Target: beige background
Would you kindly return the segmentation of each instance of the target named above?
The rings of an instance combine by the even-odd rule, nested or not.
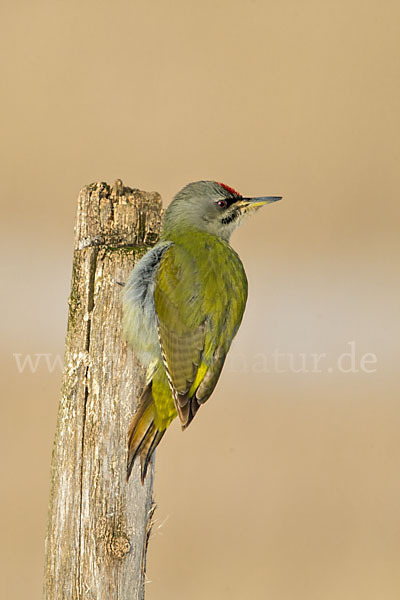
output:
[[[274,600],[398,600],[400,593],[399,326],[399,63],[400,9],[397,1],[189,1],[3,2],[1,10],[2,229],[1,234],[2,327],[1,480],[1,597],[9,599],[40,598],[51,452],[61,376],[40,362],[35,373],[19,373],[13,353],[62,355],[70,277],[76,197],[84,183],[121,177],[127,185],[161,192],[165,202],[188,181],[207,178],[226,182],[245,194],[283,194],[283,202],[263,209],[234,236],[233,243],[246,265],[251,292],[245,318],[217,391],[184,435],[175,423],[159,448],[156,479],[157,523],[150,547],[148,567],[148,600],[270,598]],[[272,352],[292,353],[299,369],[299,354],[328,353],[320,373],[276,372]],[[335,361],[354,342],[359,373],[341,373]],[[360,371],[360,359],[366,352],[377,355],[376,373]]]

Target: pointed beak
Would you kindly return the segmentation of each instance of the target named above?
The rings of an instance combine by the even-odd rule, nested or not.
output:
[[[255,209],[259,208],[264,205],[273,203],[282,199],[282,197],[274,196],[268,196],[264,197],[244,198],[238,203],[241,209],[245,212]]]

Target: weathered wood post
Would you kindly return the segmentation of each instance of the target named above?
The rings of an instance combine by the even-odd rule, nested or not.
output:
[[[52,478],[46,553],[44,596],[46,600],[135,600],[144,598],[145,559],[153,509],[152,496],[153,464],[142,488],[136,467],[130,482],[126,484],[126,440],[129,423],[134,412],[143,381],[143,372],[121,337],[121,287],[117,282],[125,282],[134,263],[158,237],[161,218],[161,202],[159,194],[143,192],[125,187],[118,180],[113,187],[103,183],[92,184],[84,188],[79,195],[63,382],[52,462]]]

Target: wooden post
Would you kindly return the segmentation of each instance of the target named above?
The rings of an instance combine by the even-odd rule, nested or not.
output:
[[[126,484],[126,458],[127,432],[143,383],[143,371],[121,336],[121,283],[125,282],[133,265],[158,238],[161,216],[161,199],[158,193],[148,193],[125,187],[119,179],[113,187],[103,183],[95,183],[84,188],[79,195],[76,234],[62,390],[52,462],[52,476],[46,554],[44,598],[48,600],[135,600],[144,598],[145,558],[153,511],[152,492],[154,465],[150,468],[143,488],[140,483],[137,464],[130,481]]]

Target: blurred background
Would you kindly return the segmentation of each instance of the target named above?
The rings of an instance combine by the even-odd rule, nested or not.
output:
[[[2,399],[1,406],[2,598],[41,598],[51,454],[61,381],[60,357],[63,353],[71,269],[76,201],[80,188],[93,181],[122,179],[126,185],[161,192],[165,206],[184,184],[199,179],[221,180],[247,195],[284,195],[284,200],[261,211],[233,235],[232,244],[244,261],[249,279],[249,300],[245,317],[215,394],[184,435],[175,422],[158,451],[155,494],[158,507],[148,560],[147,600],[272,598],[276,600],[397,600],[400,596],[400,491],[399,310],[400,11],[398,1],[237,0],[167,1],[22,1],[1,4],[1,163]],[[326,355],[315,365],[314,353]]]

